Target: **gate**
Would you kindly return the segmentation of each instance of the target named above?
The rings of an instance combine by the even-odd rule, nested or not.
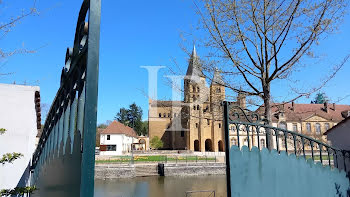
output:
[[[84,0],[81,7],[77,23],[73,48],[68,48],[66,53],[65,62],[65,66],[62,71],[60,86],[48,113],[40,140],[32,159],[31,174],[31,185],[35,185],[38,189],[32,196],[69,197],[75,197],[80,196],[89,197],[94,195],[94,182],[95,148],[97,107],[98,83],[99,47],[100,25],[100,8],[101,4],[100,0]]]
[[[291,163],[296,162],[298,168],[309,170],[307,165],[316,166],[323,170],[324,166],[329,166],[329,171],[333,168],[337,168],[345,171],[349,170],[350,153],[330,146],[320,141],[296,132],[289,131],[285,129],[273,127],[266,124],[259,114],[243,109],[232,103],[224,101],[225,139],[226,162],[227,190],[228,196],[239,196],[236,191],[232,191],[232,187],[237,183],[232,183],[243,177],[232,177],[231,167],[235,166],[235,173],[248,175],[247,171],[252,170],[256,166],[258,175],[260,172],[260,180],[262,171],[261,166],[266,167],[263,162],[265,158],[280,158],[276,163],[285,161]],[[235,159],[246,159],[244,166],[239,166],[242,164],[234,159],[236,158],[229,158],[234,155],[240,157]],[[256,163],[252,164],[252,169],[248,169],[247,165],[251,165],[247,161],[255,161],[250,159],[256,157]],[[350,193],[349,180],[340,178],[342,183],[347,183],[347,188]],[[276,171],[273,168],[271,172],[277,172],[279,166],[274,166]],[[339,179],[339,173],[333,175]],[[269,165],[273,165],[274,161],[270,161]],[[266,187],[273,187],[272,183]],[[239,170],[244,167],[246,171]],[[341,183],[335,183],[337,187]],[[341,176],[345,176],[344,171]],[[330,176],[331,172],[325,177]],[[301,159],[305,160],[300,163]],[[246,154],[248,158],[244,158]],[[278,182],[278,180],[271,180]],[[255,178],[258,179],[259,175]],[[332,172],[338,172],[333,170]],[[243,192],[247,196],[245,192]]]

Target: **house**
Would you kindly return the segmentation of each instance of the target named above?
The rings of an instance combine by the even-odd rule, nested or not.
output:
[[[272,116],[272,126],[281,128],[296,132],[311,137],[315,139],[320,140],[326,143],[328,142],[324,133],[336,125],[344,119],[344,112],[350,111],[350,105],[342,105],[334,103],[330,104],[329,103],[319,104],[300,104],[292,102],[290,103],[281,104],[279,103],[273,103],[271,108]],[[256,111],[260,114],[263,114],[263,105]]]
[[[15,152],[23,154],[23,157],[16,160],[11,164],[0,165],[0,189],[10,189],[19,186],[19,187],[28,186],[29,174],[29,168],[33,153],[35,150],[37,141],[36,137],[41,126],[40,92],[40,88],[37,86],[29,86],[9,84],[0,84],[0,127],[6,130],[4,134],[0,136],[0,156],[1,156],[7,153],[11,153]]]
[[[100,155],[121,155],[129,153],[132,151],[133,143],[138,143],[138,137],[135,131],[131,128],[117,121],[113,121],[109,126],[100,133]]]

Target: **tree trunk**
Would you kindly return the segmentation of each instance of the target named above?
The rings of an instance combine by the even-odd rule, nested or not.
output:
[[[266,84],[263,86],[264,98],[263,96],[264,104],[264,108],[265,124],[269,126],[272,126],[271,115],[271,104],[270,102],[271,98],[270,88],[270,84]],[[266,134],[267,140],[266,138],[267,148],[270,150],[274,149],[273,148],[273,137],[272,132],[270,129],[266,128]]]

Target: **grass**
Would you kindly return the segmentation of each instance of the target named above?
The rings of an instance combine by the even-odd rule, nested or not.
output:
[[[210,162],[216,161],[216,157],[212,157],[194,156],[171,156],[155,155],[151,155],[149,156],[134,156],[134,162],[181,162],[192,161],[190,162],[197,161],[212,161]],[[127,163],[132,161],[132,157],[130,156],[114,156],[107,160],[96,160],[96,163]]]

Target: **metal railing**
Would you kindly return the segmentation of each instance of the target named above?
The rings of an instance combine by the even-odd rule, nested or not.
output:
[[[66,50],[65,66],[62,70],[60,86],[48,113],[38,145],[33,155],[31,168],[33,184],[39,183],[39,192],[41,196],[47,196],[46,189],[54,186],[58,188],[62,186],[61,190],[55,192],[72,191],[60,195],[71,196],[93,196],[94,186],[95,142],[97,110],[98,76],[99,64],[99,47],[100,25],[100,12],[101,0],[84,0],[81,7],[76,28],[74,43],[73,47]],[[42,169],[45,169],[45,173],[41,173]]]
[[[101,163],[101,164],[105,163],[118,164],[124,164],[145,163],[167,163],[171,164],[184,163],[217,163],[219,159],[215,156],[209,156],[203,155],[205,156],[191,155],[177,155],[173,156],[167,155],[141,155],[139,156],[113,156],[106,159],[97,160],[96,162],[97,164]]]
[[[320,162],[324,165],[328,165],[345,171],[349,170],[350,160],[350,152],[333,147],[321,141],[305,135],[295,132],[280,128],[273,127],[265,124],[267,122],[262,119],[260,115],[256,113],[242,108],[229,102],[225,101],[223,103],[224,107],[225,133],[226,173],[230,175],[230,156],[229,152],[231,146],[237,146],[239,147],[246,146],[250,149],[254,146],[261,150],[263,148],[267,148],[270,150],[275,150],[280,153],[284,151],[288,154],[294,154],[298,157],[302,157],[306,159],[312,159],[313,162]],[[228,192],[228,196],[231,196],[230,189],[231,181],[229,175],[227,178]]]

